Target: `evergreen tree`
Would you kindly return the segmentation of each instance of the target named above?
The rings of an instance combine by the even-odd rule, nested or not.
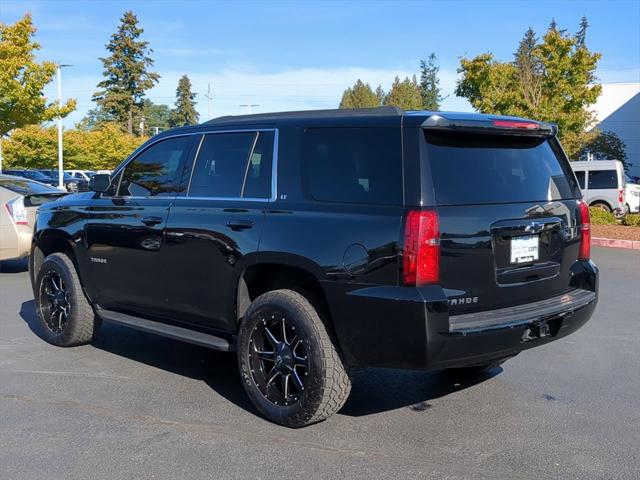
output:
[[[415,74],[412,79],[406,78],[402,81],[396,76],[391,89],[385,98],[385,105],[396,106],[404,110],[418,110],[422,109],[423,101],[420,89],[418,85]]]
[[[437,64],[437,59],[434,53],[431,53],[426,61],[421,59],[420,64],[420,88],[422,99],[422,108],[426,110],[436,111],[440,109],[440,105],[443,98],[439,86],[439,80],[438,76],[439,68]]]
[[[154,134],[157,127],[161,131],[170,128],[172,125],[172,116],[173,112],[170,107],[164,104],[156,104],[146,98],[143,103],[142,114],[144,117],[144,121],[147,128],[147,133]]]
[[[376,89],[375,94],[378,100],[380,106],[385,104],[386,94],[380,84]]]
[[[195,107],[195,101],[196,93],[193,93],[191,89],[192,87],[191,83],[187,75],[183,75],[180,79],[176,91],[176,97],[175,108],[172,113],[171,118],[171,126],[181,126],[192,125],[198,123],[199,115]]]
[[[584,47],[586,39],[586,34],[589,24],[586,16],[583,15],[581,19],[579,31],[576,34],[576,45],[579,47]]]
[[[381,104],[379,97],[373,91],[368,83],[365,83],[358,79],[353,86],[346,89],[343,93],[339,108],[370,108],[380,106]]]
[[[542,97],[542,83],[544,68],[540,58],[536,54],[536,49],[538,40],[533,29],[529,27],[520,43],[517,51],[515,54],[515,65],[517,69],[517,75],[519,79],[519,86],[522,91],[522,99],[524,103],[520,108],[536,110]]]
[[[104,66],[103,74],[106,78],[97,85],[102,90],[94,94],[93,100],[118,122],[125,127],[129,134],[134,133],[134,118],[142,107],[142,101],[146,91],[150,89],[161,78],[158,74],[149,70],[155,62],[147,55],[153,51],[148,48],[148,41],[138,40],[143,31],[138,25],[138,19],[133,12],[127,10],[122,17],[117,32],[113,34],[106,48],[111,55],[105,58],[100,58]]]

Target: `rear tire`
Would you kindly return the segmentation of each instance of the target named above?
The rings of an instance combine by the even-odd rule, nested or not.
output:
[[[35,286],[35,297],[37,314],[42,328],[42,335],[46,341],[57,346],[68,347],[86,344],[91,342],[97,330],[98,323],[93,310],[84,294],[81,284],[74,265],[70,258],[62,253],[54,253],[45,258],[37,274]]]
[[[607,204],[603,202],[595,202],[591,204],[590,207],[597,208],[607,212],[611,213],[612,211],[611,207]]]
[[[261,414],[271,421],[290,427],[300,427],[325,420],[343,406],[352,387],[349,374],[318,313],[306,297],[291,290],[282,289],[265,293],[256,298],[247,310],[240,327],[238,343],[238,361],[244,387],[250,399]]]

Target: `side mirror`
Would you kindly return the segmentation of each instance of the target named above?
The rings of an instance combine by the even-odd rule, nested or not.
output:
[[[102,193],[106,192],[110,188],[111,184],[111,180],[110,175],[106,174],[96,174],[90,178],[88,187],[90,191]]]

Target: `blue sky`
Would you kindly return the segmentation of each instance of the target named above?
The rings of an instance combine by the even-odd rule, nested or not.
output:
[[[173,104],[178,77],[187,73],[194,83],[202,120],[207,118],[206,84],[212,83],[211,117],[247,112],[240,104],[259,104],[252,111],[270,111],[336,107],[343,89],[359,79],[388,88],[395,76],[416,73],[419,59],[435,51],[441,67],[441,85],[447,97],[442,109],[471,110],[467,102],[453,95],[459,58],[492,51],[499,59],[510,59],[524,31],[531,26],[541,35],[554,16],[560,27],[575,31],[584,13],[591,24],[587,40],[589,48],[603,54],[598,73],[602,82],[640,82],[640,1],[364,1],[156,1],[22,1],[0,0],[0,20],[10,24],[29,11],[38,30],[36,39],[43,45],[38,57],[74,66],[63,71],[63,96],[77,98],[79,108],[64,122],[70,127],[92,106],[91,97],[101,76],[102,65],[98,58],[107,55],[104,46],[116,28],[121,14],[129,8],[136,13],[145,32],[143,36],[154,50],[155,69],[162,77],[159,84],[147,95],[155,102]],[[45,93],[56,95],[52,84]]]

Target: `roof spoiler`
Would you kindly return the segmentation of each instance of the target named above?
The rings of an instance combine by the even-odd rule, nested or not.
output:
[[[557,125],[553,124],[514,118],[504,117],[472,119],[466,118],[448,118],[442,115],[436,114],[426,119],[420,126],[424,129],[435,131],[452,131],[485,134],[545,137],[557,135]]]

